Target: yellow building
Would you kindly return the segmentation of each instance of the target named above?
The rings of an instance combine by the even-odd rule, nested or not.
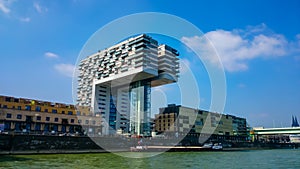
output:
[[[93,116],[88,107],[76,107],[70,104],[56,103],[31,99],[19,98],[12,97],[8,96],[0,96],[0,125],[2,125],[2,130],[15,133],[21,132],[40,134],[56,134],[73,133],[84,134],[82,133],[93,135],[101,133],[101,128],[102,122],[100,116]]]

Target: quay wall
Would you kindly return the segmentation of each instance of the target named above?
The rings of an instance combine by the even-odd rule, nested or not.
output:
[[[72,152],[101,151],[105,151],[101,147],[96,144],[88,137],[81,137],[59,136],[53,136],[33,135],[0,135],[0,154],[25,154],[30,153],[28,154],[35,153],[55,153]]]
[[[111,152],[130,151],[130,147],[134,147],[140,139],[136,138],[116,137],[98,137],[74,136],[59,136],[37,135],[20,135],[0,134],[0,155],[7,154],[36,154],[40,153],[44,154],[53,153],[83,153],[106,152]],[[271,143],[249,142],[222,142],[223,146],[223,150],[234,151],[234,150],[257,149],[267,149],[290,148],[299,148],[300,144],[284,143]],[[170,146],[175,144],[170,144],[170,140],[166,139],[149,139],[143,138],[143,143],[148,146],[154,146],[158,145],[163,147],[159,148],[164,150],[164,146]],[[195,146],[200,146],[191,144],[187,145],[180,143],[180,146],[186,147],[183,149],[179,149],[175,147],[167,151],[197,151],[191,147]],[[159,150],[151,149],[154,151],[158,151]]]

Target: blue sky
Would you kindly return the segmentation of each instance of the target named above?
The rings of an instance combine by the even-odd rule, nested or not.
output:
[[[175,15],[187,20],[199,28],[214,45],[221,59],[225,69],[227,86],[227,98],[224,112],[227,113],[246,117],[250,125],[272,127],[291,126],[291,114],[300,117],[300,2],[295,0],[287,1],[214,1],[187,1],[168,0],[162,1],[158,0],[140,1],[136,0],[124,1],[85,1],[81,0],[65,1],[56,0],[48,1],[30,0],[26,1],[16,0],[0,0],[0,53],[1,57],[0,68],[0,94],[18,97],[32,98],[60,102],[72,103],[72,81],[71,74],[81,49],[90,36],[100,28],[112,21],[123,16],[140,12],[160,12]],[[202,66],[192,62],[191,68],[198,72],[201,97],[200,108],[208,109],[210,104],[210,82]],[[196,48],[201,44],[198,37],[183,37],[182,41]],[[214,62],[208,56],[209,61]]]

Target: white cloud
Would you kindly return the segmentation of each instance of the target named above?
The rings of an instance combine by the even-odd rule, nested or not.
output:
[[[27,17],[23,18],[19,18],[20,21],[25,22],[30,22],[31,20],[31,18]]]
[[[46,12],[49,10],[46,8],[41,6],[39,3],[35,2],[33,5],[37,12],[40,13]]]
[[[249,26],[244,30],[236,29],[231,31],[221,30],[211,31],[207,33],[202,37],[197,36],[191,37],[182,37],[182,41],[187,45],[197,51],[196,52],[202,54],[204,59],[208,60],[212,63],[218,63],[218,57],[216,54],[217,52],[225,69],[230,72],[247,70],[248,66],[247,61],[257,58],[271,58],[285,56],[289,54],[294,50],[290,41],[289,43],[283,35],[274,33],[269,30],[265,24],[263,24],[256,26]],[[216,51],[212,50],[213,49],[212,45],[215,47]],[[210,48],[211,50],[207,49]]]
[[[10,13],[11,10],[9,9],[8,4],[9,2],[4,0],[0,0],[0,9],[3,13],[7,14]]]
[[[178,71],[182,74],[188,73],[190,70],[191,64],[189,60],[187,59],[180,59],[180,67],[179,65],[180,71]]]
[[[50,58],[57,58],[60,57],[56,54],[51,52],[46,52],[44,55],[45,57]]]
[[[74,66],[76,65],[68,64],[56,64],[55,66],[54,64],[54,69],[60,73],[61,74],[68,77],[73,77],[73,74],[76,67]]]

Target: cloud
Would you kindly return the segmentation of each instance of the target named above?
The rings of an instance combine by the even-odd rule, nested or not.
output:
[[[46,12],[49,10],[46,8],[41,6],[39,3],[35,2],[33,5],[37,12],[40,13]]]
[[[265,23],[257,26],[249,26],[244,30],[239,29],[235,29],[231,31],[221,30],[212,31],[205,33],[203,37],[196,36],[192,37],[182,37],[181,41],[193,49],[199,54],[205,55],[202,57],[208,60],[212,63],[218,63],[219,61],[218,54],[221,62],[226,70],[230,72],[247,70],[248,66],[247,61],[258,58],[273,58],[285,56],[292,53],[295,49],[294,45],[292,45],[292,42],[288,42],[284,36],[280,34],[277,34],[268,29]],[[216,51],[213,50],[215,47]]]
[[[11,10],[9,9],[8,4],[9,2],[8,1],[0,0],[0,11],[1,11],[6,14],[10,13]]]
[[[58,58],[60,57],[56,54],[51,52],[46,52],[44,55],[45,57],[50,58]]]
[[[23,22],[30,22],[31,20],[31,18],[27,17],[23,18],[19,18],[20,21]]]
[[[76,67],[74,66],[76,65],[68,64],[56,64],[55,66],[54,64],[54,69],[60,73],[61,74],[67,77],[73,77],[73,74]]]
[[[189,60],[187,59],[180,59],[180,67],[179,65],[180,71],[178,71],[182,74],[188,73],[190,70],[191,64]]]

